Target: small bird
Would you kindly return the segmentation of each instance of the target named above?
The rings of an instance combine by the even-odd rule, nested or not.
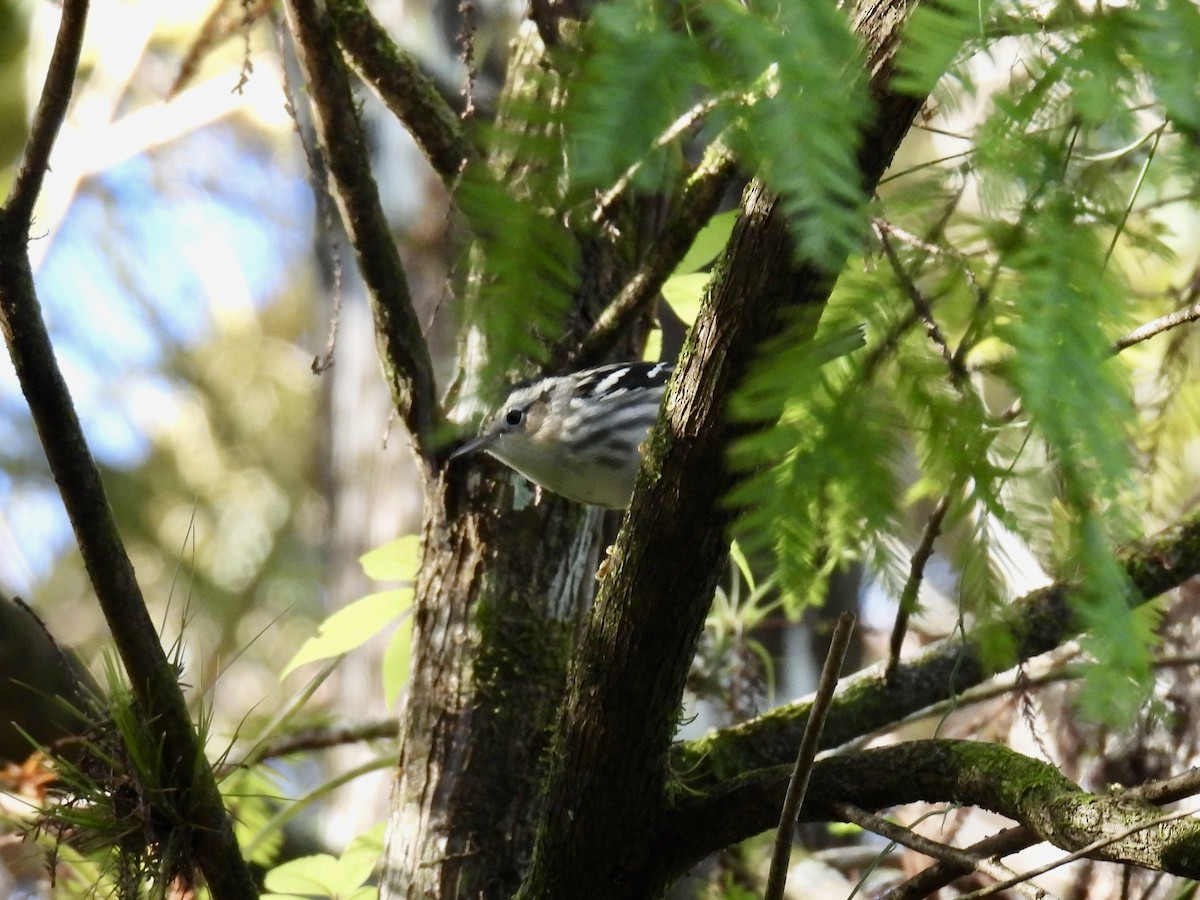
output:
[[[629,362],[602,366],[514,385],[500,408],[484,420],[478,437],[457,449],[449,458],[453,459],[481,449],[544,488],[576,501],[614,509],[628,508],[641,458],[641,447],[657,419],[663,393],[672,371],[671,363]]]

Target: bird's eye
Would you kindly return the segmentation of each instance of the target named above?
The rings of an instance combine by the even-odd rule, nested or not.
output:
[[[510,426],[517,426],[521,424],[525,415],[525,411],[519,408],[512,408],[507,411],[505,415],[505,422]]]

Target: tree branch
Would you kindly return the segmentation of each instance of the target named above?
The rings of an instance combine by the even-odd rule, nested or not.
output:
[[[336,29],[336,36],[363,81],[375,90],[386,106],[408,129],[444,183],[451,188],[465,164],[478,158],[478,153],[467,137],[458,117],[429,78],[422,72],[411,56],[400,49],[361,0],[332,0],[329,5],[329,15]]]
[[[779,333],[786,312],[819,311],[826,303],[840,259],[796,265],[794,241],[779,203],[757,182],[747,189],[725,256],[725,264],[690,335],[666,401],[664,417],[654,434],[590,621],[577,650],[547,780],[547,799],[534,856],[518,897],[638,898],[659,893],[666,875],[656,854],[648,852],[667,793],[666,759],[689,666],[725,559],[733,511],[722,502],[734,480],[725,467],[725,450],[741,431],[728,418],[729,399],[764,340]],[[888,93],[886,86],[896,27],[907,10],[907,0],[889,4],[863,4],[864,16],[856,26],[864,39],[879,115],[858,156],[865,187],[869,192],[892,157],[922,100]],[[628,798],[643,798],[632,810]]]
[[[788,784],[778,826],[764,900],[780,900],[784,894],[792,844],[798,815],[804,801],[827,709],[836,687],[840,671],[844,663],[856,617],[853,613],[843,611],[836,625],[814,697],[814,702]]]
[[[4,213],[13,229],[27,231],[32,219],[33,209],[47,171],[52,148],[65,117],[74,86],[88,11],[88,0],[64,0],[58,33],[28,139],[4,208]]]
[[[894,823],[877,813],[869,813],[849,803],[837,803],[832,808],[840,820],[852,823],[926,856],[952,866],[966,873],[978,871],[996,880],[1007,880],[1019,876],[1009,868],[992,859],[989,855],[977,852],[970,848],[964,850],[931,840],[909,829]],[[1013,886],[1018,892],[1039,900],[1045,900],[1047,892],[1018,880]]]
[[[212,772],[199,743],[173,668],[168,661],[146,606],[61,372],[36,297],[28,253],[30,219],[54,140],[63,120],[75,77],[87,8],[86,0],[66,0],[46,85],[13,189],[0,213],[0,323],[13,365],[76,537],[82,558],[142,713],[142,723],[162,752],[162,796],[177,805],[173,814],[189,825],[194,856],[215,898],[254,898],[257,892],[241,855]]]
[[[947,859],[943,859],[887,892],[882,900],[919,900],[948,885],[958,878],[971,872],[973,868],[960,866]],[[1200,769],[1194,768],[1187,772],[1135,787],[1116,795],[1121,798],[1144,801],[1157,805],[1174,802],[1200,793]],[[1020,851],[1039,842],[1037,836],[1027,828],[1019,826],[1010,828],[984,839],[966,848],[964,852],[977,856],[1001,858]]]
[[[956,802],[993,811],[1020,823],[1039,839],[1071,852],[1086,848],[1090,858],[1145,867],[1191,878],[1200,877],[1200,819],[1164,821],[1160,808],[1131,795],[1102,796],[1085,792],[1052,765],[1017,753],[1002,745],[956,740],[923,740],[839,755],[819,761],[813,771],[807,804],[801,818],[810,821],[836,820],[838,805],[846,803],[872,811],[915,802]],[[789,766],[778,766],[735,779],[706,794],[684,796],[666,818],[654,851],[678,873],[718,848],[771,827],[787,787]],[[1099,841],[1114,836],[1118,839],[1100,846]]]
[[[286,8],[314,109],[318,135],[341,206],[344,222],[371,300],[381,360],[396,408],[408,429],[419,457],[429,466],[435,456],[434,433],[439,417],[430,356],[408,291],[406,275],[382,209],[347,72],[333,42],[329,18],[317,0],[288,0]]]
[[[1069,604],[1074,585],[1059,582],[1032,592],[1009,606],[1000,621],[972,629],[964,637],[946,640],[910,662],[900,664],[887,679],[877,665],[845,680],[831,710],[821,745],[834,748],[977,685],[994,673],[985,665],[983,648],[997,628],[1011,636],[1015,664],[1050,650],[1079,633]],[[700,789],[753,769],[787,764],[801,733],[809,708],[807,701],[775,709],[756,720],[678,745],[673,753],[672,770],[686,773],[688,787]],[[1130,600],[1135,605],[1175,587],[1200,573],[1200,515],[1196,515],[1146,540],[1121,554],[1122,563],[1138,595]]]

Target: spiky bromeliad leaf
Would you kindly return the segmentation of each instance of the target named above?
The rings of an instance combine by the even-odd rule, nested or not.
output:
[[[662,166],[646,165],[648,155],[668,159],[667,148],[653,146],[685,110],[695,94],[699,74],[694,43],[659,19],[646,0],[621,0],[598,7],[589,22],[589,49],[577,78],[572,83],[565,116],[570,175],[573,188],[588,190],[608,187],[627,170],[638,167],[634,185],[650,190],[662,186],[655,183]]]
[[[1105,251],[1093,229],[1082,226],[1078,199],[1063,190],[1049,195],[1028,218],[1026,234],[1010,260],[1016,275],[1013,320],[1003,331],[1017,352],[1010,371],[1034,430],[1044,439],[1053,458],[1061,488],[1068,546],[1063,558],[1069,573],[1077,574],[1080,586],[1077,613],[1091,631],[1087,644],[1100,664],[1084,684],[1083,707],[1102,718],[1119,721],[1137,707],[1150,675],[1147,629],[1138,627],[1126,601],[1131,585],[1112,552],[1113,543],[1128,536],[1118,511],[1128,492],[1133,407],[1112,355],[1105,325],[1113,322],[1122,306],[1122,294],[1106,266]]]
[[[719,92],[738,95],[723,111],[734,127],[728,141],[746,161],[780,195],[792,224],[798,250],[808,261],[832,271],[840,270],[847,255],[862,242],[864,200],[857,162],[860,129],[868,110],[860,48],[842,12],[829,0],[771,5],[770,16],[758,5],[717,0],[698,9],[710,28],[704,62],[711,86]]]
[[[517,196],[498,181],[467,169],[456,193],[457,204],[468,220],[476,240],[474,252],[480,257],[472,267],[481,281],[466,312],[470,321],[488,340],[488,359],[497,366],[510,367],[519,359],[541,360],[546,342],[560,334],[569,299],[578,281],[578,246],[569,232],[552,214]]]

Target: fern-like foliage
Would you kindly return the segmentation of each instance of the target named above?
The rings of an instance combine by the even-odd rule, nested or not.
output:
[[[587,59],[572,89],[566,117],[572,197],[608,188],[633,169],[634,186],[650,192],[670,185],[681,136],[699,133],[701,140],[723,139],[741,157],[746,173],[763,178],[782,197],[800,252],[815,263],[835,270],[861,241],[863,199],[856,160],[859,133],[867,112],[860,50],[842,14],[832,2],[745,4],[724,0],[687,7],[675,20],[658,4],[644,0],[618,0],[599,9],[590,26]]]
[[[987,18],[994,4],[988,0],[938,0],[918,7],[906,27],[904,44],[897,60],[898,75],[894,87],[920,97],[930,93],[956,60],[960,60],[979,48],[986,34]]]
[[[724,86],[743,94],[721,109],[732,126],[730,142],[761,177],[780,194],[793,225],[799,251],[812,262],[836,271],[861,243],[863,200],[856,155],[859,133],[868,108],[862,82],[863,65],[858,45],[835,4],[819,0],[812,2],[778,4],[766,15],[760,5],[716,2],[700,8],[712,34],[705,48],[706,69]]]
[[[471,270],[478,283],[471,286],[466,313],[469,323],[487,338],[487,382],[503,383],[522,360],[542,360],[548,341],[562,332],[568,303],[578,280],[578,244],[552,210],[540,207],[531,199],[517,195],[499,181],[477,169],[467,169],[455,196],[471,227],[475,240]]]

